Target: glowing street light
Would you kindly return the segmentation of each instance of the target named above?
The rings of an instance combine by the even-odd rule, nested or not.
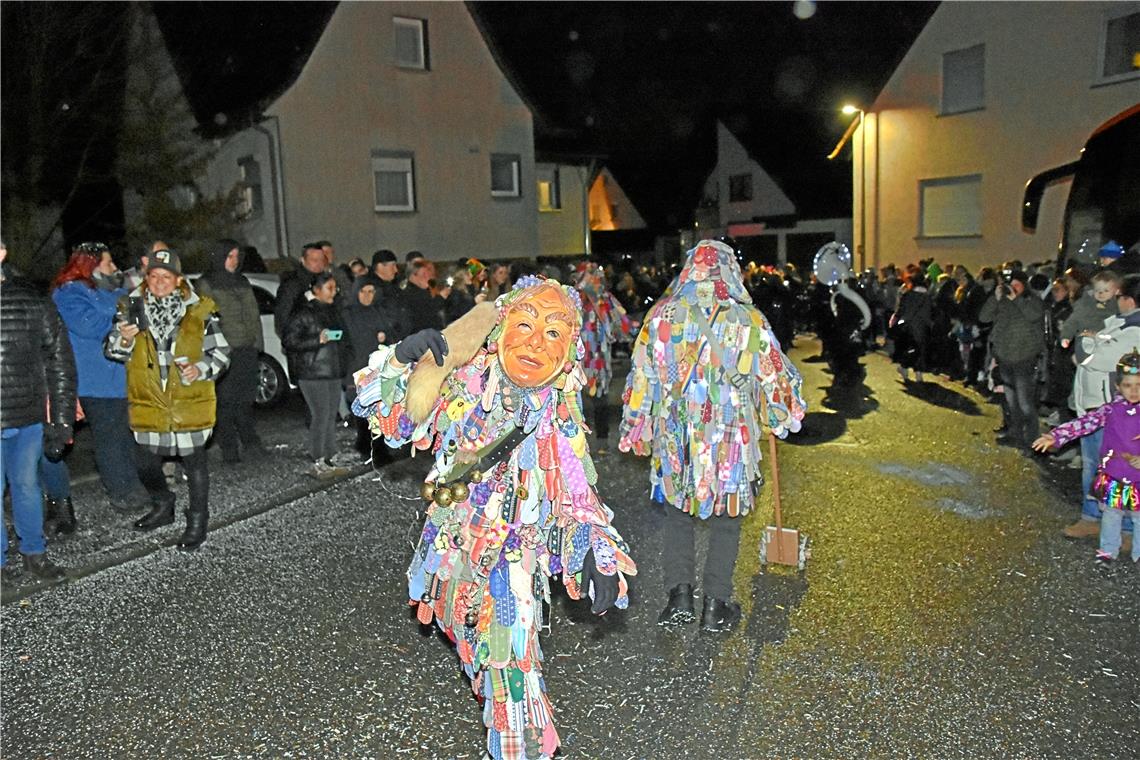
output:
[[[866,212],[866,152],[865,129],[860,129],[861,140],[860,173],[860,242],[858,246],[859,264],[861,270],[865,268]],[[841,112],[846,115],[859,114],[858,120],[853,119],[839,142],[827,158],[832,161],[840,152],[856,128],[864,126],[865,114],[864,110],[853,104],[846,104],[841,107]]]

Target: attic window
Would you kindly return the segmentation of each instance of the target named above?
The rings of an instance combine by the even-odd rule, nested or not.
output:
[[[520,165],[521,157],[516,154],[491,154],[491,194],[495,197],[520,197]]]
[[[394,31],[394,47],[395,63],[398,67],[411,69],[428,70],[427,39],[427,22],[423,19],[400,17],[393,17]]]
[[[1098,83],[1108,83],[1133,79],[1140,75],[1140,12],[1132,12],[1106,19],[1102,29],[1100,78]]]
[[[729,198],[730,202],[745,202],[753,200],[753,191],[752,174],[744,174],[731,175],[729,178]]]
[[[972,47],[949,52],[943,54],[942,72],[942,93],[941,114],[947,115],[984,109],[984,72],[985,50],[984,43]]]

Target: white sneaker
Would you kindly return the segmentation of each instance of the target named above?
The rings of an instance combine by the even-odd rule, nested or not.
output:
[[[1055,410],[1045,418],[1045,421],[1049,426],[1054,427],[1058,426],[1061,423],[1059,411]]]
[[[305,472],[306,475],[319,479],[329,477],[331,472],[332,468],[326,464],[323,460],[316,460]]]

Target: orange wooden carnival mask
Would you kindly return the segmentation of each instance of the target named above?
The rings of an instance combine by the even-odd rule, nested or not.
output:
[[[500,340],[499,359],[506,376],[519,387],[530,388],[543,386],[552,381],[563,369],[568,360],[577,322],[576,308],[561,289],[555,286],[545,286],[537,289],[511,305],[505,318],[504,327]]]

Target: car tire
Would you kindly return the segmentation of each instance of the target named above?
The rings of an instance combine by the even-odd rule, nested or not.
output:
[[[283,401],[289,390],[289,383],[286,373],[277,361],[269,355],[263,353],[258,356],[258,380],[255,398],[255,406],[259,408],[267,408],[275,406]]]

